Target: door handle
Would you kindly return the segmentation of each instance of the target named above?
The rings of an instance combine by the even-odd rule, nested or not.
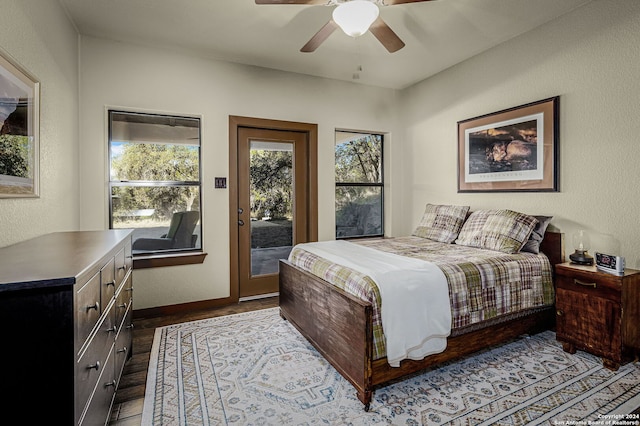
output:
[[[238,225],[240,226],[244,226],[244,221],[242,220],[238,220]]]

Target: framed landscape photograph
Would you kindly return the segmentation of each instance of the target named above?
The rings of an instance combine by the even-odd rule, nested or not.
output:
[[[0,52],[0,198],[39,197],[39,83],[23,69]]]
[[[558,97],[551,98],[458,122],[458,192],[481,192],[558,191]]]

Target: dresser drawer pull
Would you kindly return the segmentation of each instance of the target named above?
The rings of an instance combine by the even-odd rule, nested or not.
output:
[[[126,268],[126,266],[122,266],[118,267],[118,270],[125,270]]]
[[[128,325],[124,328],[130,329],[133,329],[134,328],[134,324],[132,323]]]
[[[597,286],[597,284],[595,282],[591,283],[584,282],[577,279],[573,279],[575,284],[583,286],[596,288]]]
[[[90,305],[86,306],[86,310],[87,312],[91,310],[92,309],[94,309],[99,312],[100,308],[99,302],[95,302],[95,304],[94,305]]]
[[[125,291],[131,292],[133,291],[133,287],[132,286],[130,287],[125,289]]]
[[[563,314],[564,313],[560,310],[557,310],[556,312],[557,316],[562,316]]]
[[[114,388],[116,384],[116,381],[114,380],[111,381],[104,384],[105,389],[107,387],[113,386]]]
[[[87,369],[94,369],[99,370],[100,368],[100,362],[98,361],[96,361],[96,363],[92,365],[87,366]]]
[[[117,330],[116,326],[113,326],[107,329],[106,330],[107,334],[108,333],[116,332]]]
[[[122,303],[124,304],[118,305],[119,310],[120,309],[125,309],[127,308],[127,304],[126,303]]]
[[[113,280],[104,284],[107,286],[115,286],[116,282],[116,280]]]
[[[127,347],[125,346],[121,349],[117,350],[117,353],[123,353],[127,352]]]

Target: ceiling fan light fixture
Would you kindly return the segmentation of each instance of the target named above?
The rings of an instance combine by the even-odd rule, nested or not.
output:
[[[366,32],[374,21],[378,18],[379,13],[379,9],[377,5],[367,0],[353,0],[348,2],[339,4],[333,11],[333,19],[338,26],[348,35],[352,37],[356,37],[360,36]]]

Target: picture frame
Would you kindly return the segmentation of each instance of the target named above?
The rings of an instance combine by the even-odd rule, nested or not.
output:
[[[458,192],[519,192],[523,191],[544,192],[558,192],[558,118],[559,98],[557,96],[458,122]]]
[[[40,83],[30,74],[13,60],[4,52],[0,50],[0,198],[39,198],[39,121]]]

